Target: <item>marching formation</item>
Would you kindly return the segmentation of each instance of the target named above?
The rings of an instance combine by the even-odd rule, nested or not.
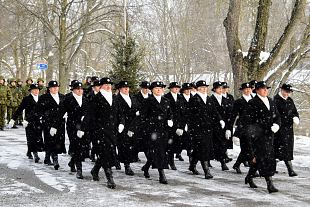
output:
[[[228,93],[229,87],[226,82],[215,81],[212,86],[212,95],[208,95],[209,86],[204,80],[200,80],[195,83],[184,83],[180,85],[176,82],[171,82],[168,87],[169,93],[163,94],[166,86],[161,80],[150,83],[146,81],[140,83],[140,91],[136,94],[132,95],[130,91],[131,87],[127,81],[121,81],[114,85],[110,78],[91,77],[85,84],[76,80],[70,82],[71,93],[65,94],[59,93],[59,85],[57,81],[49,81],[46,88],[42,79],[38,79],[36,84],[29,78],[24,88],[20,80],[11,79],[5,85],[5,79],[0,76],[0,130],[8,123],[8,128],[16,128],[17,123],[25,126],[28,150],[27,157],[38,163],[40,159],[37,152],[45,151],[44,165],[53,165],[55,170],[59,170],[58,155],[62,153],[67,153],[65,146],[65,134],[67,133],[70,142],[68,152],[72,159],[68,162],[71,172],[76,172],[77,179],[83,179],[82,163],[88,158],[95,162],[91,172],[94,181],[99,181],[99,170],[103,169],[107,179],[107,185],[110,189],[116,187],[113,177],[112,166],[120,171],[122,162],[127,176],[134,176],[135,172],[131,168],[131,163],[139,161],[139,152],[143,152],[148,160],[142,168],[145,178],[150,178],[149,169],[158,169],[160,183],[168,184],[164,169],[177,170],[173,160],[185,161],[180,153],[185,149],[189,160],[189,169],[195,176],[201,173],[195,168],[199,161],[202,167],[206,179],[212,179],[211,164],[212,160],[220,162],[222,171],[230,170],[225,164],[233,160],[227,155],[227,149],[233,149],[233,137],[239,138],[241,151],[232,168],[241,175],[240,164],[250,167],[244,181],[252,188],[257,188],[253,178],[260,176],[265,178],[269,194],[279,190],[274,186],[272,178],[276,171],[276,159],[285,162],[290,176],[297,176],[292,167],[294,140],[293,124],[299,124],[299,115],[290,94],[293,90],[291,85],[285,83],[281,86],[278,94],[273,98],[268,97],[268,85],[263,81],[252,81],[240,85],[241,97],[235,100],[233,96]],[[9,122],[5,123],[5,113]]]

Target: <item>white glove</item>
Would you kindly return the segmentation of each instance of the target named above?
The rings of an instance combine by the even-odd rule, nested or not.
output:
[[[226,130],[225,133],[225,137],[228,141],[231,136],[231,131],[230,130]]]
[[[81,121],[83,121],[85,117],[83,115],[81,118]]]
[[[168,120],[167,123],[169,127],[172,127],[173,125],[173,121],[172,120]]]
[[[293,121],[295,125],[299,125],[300,121],[301,120],[297,117],[293,117]]]
[[[177,128],[176,133],[178,136],[182,136],[183,134],[183,129],[178,129]]]
[[[118,128],[118,132],[121,133],[122,133],[124,129],[124,125],[123,124],[119,124]]]
[[[22,123],[22,124],[25,129],[28,125],[28,121],[24,120]]]
[[[188,129],[188,125],[186,124],[184,129],[187,133]]]
[[[12,128],[14,125],[15,122],[12,118],[8,124],[8,128]]]
[[[135,132],[129,131],[128,130],[127,134],[129,137],[133,137],[134,133]]]
[[[278,124],[274,123],[273,124],[271,128],[272,132],[276,133],[279,129],[280,128]]]
[[[225,122],[222,120],[220,120],[220,124],[222,129],[226,128],[225,127]]]
[[[138,110],[136,113],[136,116],[140,116],[140,112]]]
[[[51,127],[50,131],[50,135],[53,136],[57,133],[57,129],[52,127]]]
[[[80,139],[81,138],[84,136],[84,132],[80,130],[77,131],[77,135]]]

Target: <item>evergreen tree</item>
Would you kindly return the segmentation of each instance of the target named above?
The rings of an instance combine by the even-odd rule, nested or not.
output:
[[[142,62],[144,55],[144,50],[138,46],[134,38],[130,37],[124,38],[124,36],[118,36],[112,41],[113,51],[111,55],[113,59],[111,63],[112,63],[112,71],[110,71],[110,75],[114,82],[117,83],[122,80],[125,80],[129,82],[132,91],[136,91],[139,82],[139,78],[138,76],[139,72],[142,67]]]

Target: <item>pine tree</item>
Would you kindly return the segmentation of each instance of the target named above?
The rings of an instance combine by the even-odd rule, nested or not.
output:
[[[112,63],[112,71],[110,71],[110,75],[114,82],[117,83],[120,81],[125,80],[129,82],[132,91],[136,91],[138,86],[139,80],[138,74],[142,67],[142,61],[144,56],[144,52],[143,48],[139,47],[136,42],[135,39],[129,36],[125,39],[124,36],[117,36],[113,41],[112,39],[113,51],[111,55],[113,59],[111,63]]]

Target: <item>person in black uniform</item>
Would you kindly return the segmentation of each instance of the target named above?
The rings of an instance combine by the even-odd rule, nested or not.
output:
[[[111,167],[115,166],[117,157],[116,152],[116,145],[117,127],[120,133],[124,128],[124,120],[119,120],[117,111],[118,109],[117,105],[116,100],[112,93],[112,85],[113,83],[110,78],[105,77],[100,79],[100,92],[96,94],[93,101],[94,105],[92,111],[94,112],[87,113],[85,122],[85,126],[89,126],[90,116],[94,116],[93,119],[95,126],[95,136],[98,142],[98,157],[93,168],[91,172],[94,181],[99,181],[99,172],[101,167],[103,168],[107,179],[107,187],[114,189],[116,185],[113,178],[112,171]],[[86,131],[86,129],[81,131]]]
[[[60,112],[64,101],[65,96],[59,93],[59,85],[57,81],[50,81],[48,84],[49,93],[41,95],[35,108],[34,115],[29,118],[33,121],[42,119],[42,123],[43,127],[45,148],[46,153],[44,163],[50,165],[51,163],[50,156],[52,156],[54,167],[57,171],[59,167],[58,158],[58,154],[66,153],[65,142],[65,120],[63,116]]]
[[[291,161],[293,160],[294,142],[294,135],[293,124],[298,125],[300,121],[299,118],[299,114],[297,110],[293,100],[290,96],[291,92],[293,92],[291,84],[283,84],[280,88],[280,92],[274,96],[274,101],[280,114],[281,120],[281,126],[279,130],[275,135],[274,145],[275,147],[275,157],[280,160],[285,162],[285,164],[288,170],[289,176],[293,177],[298,175],[293,169]]]
[[[231,113],[233,109],[234,99],[233,95],[229,94],[229,90],[230,88],[227,82],[222,82],[222,88],[223,86],[222,93],[223,97],[227,99],[228,106],[226,107],[230,114],[232,114]],[[232,135],[227,142],[227,149],[233,149],[233,144]],[[228,155],[226,151],[226,155],[225,162],[227,163],[233,160],[231,159],[233,158],[228,157]]]
[[[92,119],[96,116],[92,115],[91,114],[90,118],[87,132],[86,132],[90,138],[91,144],[91,148],[90,157],[92,162],[94,162],[96,161],[96,157],[98,153],[97,150],[97,146],[98,140],[94,132],[95,127],[94,119]],[[93,112],[95,111],[91,110],[94,108],[94,98],[100,91],[100,82],[99,78],[92,82],[92,89],[88,97],[88,113]]]
[[[204,171],[206,179],[210,179],[214,177],[210,173],[208,162],[209,160],[214,159],[213,142],[213,138],[215,127],[224,128],[225,124],[217,110],[213,101],[208,97],[207,92],[208,86],[205,81],[201,80],[196,83],[197,89],[197,94],[190,98],[189,104],[190,110],[191,115],[189,121],[189,134],[192,139],[192,143],[193,151],[191,156],[189,170],[193,172],[193,174],[198,175],[199,173],[196,168],[197,163],[199,160]]]
[[[214,137],[213,143],[215,155],[215,159],[221,163],[221,167],[223,171],[229,170],[229,169],[226,164],[227,152],[227,148],[230,143],[231,133],[228,124],[226,126],[226,128],[221,129],[218,125],[217,127],[214,131]],[[229,103],[227,99],[222,96],[222,82],[218,81],[213,83],[213,87],[212,89],[213,93],[210,98],[213,101],[218,112],[221,116],[224,122],[229,123],[230,122],[231,112]]]
[[[135,143],[136,154],[137,160],[140,161],[139,157],[138,156],[139,152],[144,152],[144,154],[146,154],[147,144],[146,140],[147,140],[147,130],[148,123],[142,123],[144,124],[139,123],[140,127],[136,132],[135,137],[136,145]],[[150,96],[149,91],[150,83],[146,81],[142,81],[139,86],[141,90],[136,94],[134,96],[137,101],[139,114],[141,110],[144,104],[146,99]]]
[[[83,96],[83,92],[82,83],[78,81],[72,81],[70,86],[72,92],[67,94],[61,109],[61,114],[63,117],[66,112],[67,116],[66,128],[70,143],[69,148],[69,154],[71,155],[71,159],[68,165],[71,169],[71,172],[77,172],[75,176],[79,179],[83,179],[82,170],[82,162],[84,159],[89,157],[89,141],[86,139],[88,138],[85,134],[85,132],[81,130],[84,117],[86,116],[88,104],[88,100]]]
[[[239,138],[240,142],[240,146],[241,150],[237,159],[234,165],[233,164],[233,169],[235,169],[238,174],[242,173],[240,169],[240,164],[243,163],[247,162],[250,158],[249,151],[249,139],[252,137],[247,137],[246,135],[246,131],[243,131],[247,128],[241,124],[240,120],[243,119],[241,116],[244,115],[244,111],[248,105],[248,101],[252,99],[251,93],[252,91],[251,86],[247,81],[246,83],[242,83],[240,88],[238,89],[242,91],[242,96],[238,99],[234,101],[232,112],[230,120],[230,125],[229,127],[231,131],[233,131],[233,127],[235,122],[236,128],[233,136]]]
[[[140,112],[140,123],[149,123],[147,130],[148,137],[147,142],[148,149],[146,155],[147,153],[147,160],[146,164],[142,167],[142,171],[144,171],[144,175],[146,178],[150,178],[149,171],[151,164],[153,168],[157,168],[159,173],[159,182],[163,184],[168,184],[166,177],[163,170],[168,168],[167,157],[167,152],[168,142],[170,142],[168,133],[169,129],[173,127],[173,118],[170,106],[170,101],[162,95],[163,93],[163,89],[165,86],[161,81],[157,81],[151,83],[150,88],[152,94],[146,99],[141,111]]]
[[[134,128],[137,123],[137,118],[140,114],[138,107],[138,103],[136,99],[129,94],[130,89],[128,81],[120,81],[118,84],[118,88],[119,92],[116,96],[116,100],[118,108],[118,117],[120,120],[120,124],[124,124],[123,130],[119,131],[118,136],[117,142],[118,154],[118,158],[121,163],[124,163],[125,170],[125,174],[132,176],[135,175],[130,166],[130,163],[137,162],[137,159],[135,147],[135,139],[134,132],[129,130],[130,128]],[[122,121],[125,120],[125,122]]]
[[[42,152],[44,149],[44,145],[42,135],[42,125],[39,119],[36,119],[30,120],[30,117],[33,115],[34,109],[38,101],[39,97],[39,85],[37,84],[31,84],[29,89],[30,93],[28,96],[24,97],[21,103],[18,107],[16,111],[13,115],[11,120],[9,123],[9,128],[13,127],[15,122],[23,112],[24,109],[25,111],[25,118],[22,123],[25,128],[26,132],[27,144],[29,154],[30,153],[32,152],[34,156],[35,162],[36,163],[38,163],[40,159],[38,155],[38,152]]]
[[[189,157],[189,161],[191,159],[192,147],[192,140],[190,135],[188,131],[189,121],[191,116],[190,107],[190,99],[193,95],[191,93],[191,89],[192,87],[190,83],[183,83],[180,92],[181,93],[180,100],[181,102],[180,115],[181,113],[180,118],[181,128],[185,127],[183,133],[180,138],[180,144],[181,150],[186,150],[187,152],[187,156]]]
[[[246,130],[248,134],[246,135],[251,137],[252,146],[251,147],[252,162],[248,174],[245,179],[245,184],[249,183],[251,188],[258,188],[253,181],[254,174],[258,169],[260,176],[265,177],[266,182],[269,193],[277,192],[278,190],[273,183],[272,176],[274,175],[276,168],[276,162],[274,154],[274,134],[279,130],[281,123],[280,116],[274,101],[268,97],[268,89],[271,88],[267,86],[266,82],[260,81],[255,84],[256,96],[248,102],[248,106],[244,112],[245,113],[244,118],[241,122],[246,123],[247,128]]]
[[[184,126],[181,126],[181,121],[180,123],[181,117],[180,111],[181,107],[181,97],[179,93],[181,86],[176,82],[171,82],[169,85],[168,89],[171,91],[164,95],[170,102],[170,106],[173,116],[173,120],[174,126],[170,129],[169,134],[169,138],[171,141],[168,145],[168,161],[171,169],[173,170],[177,170],[174,161],[174,153],[176,153],[176,159],[177,157],[180,161],[184,161],[184,160],[181,155],[181,151],[182,151],[180,144],[180,135],[181,137],[184,131]]]

